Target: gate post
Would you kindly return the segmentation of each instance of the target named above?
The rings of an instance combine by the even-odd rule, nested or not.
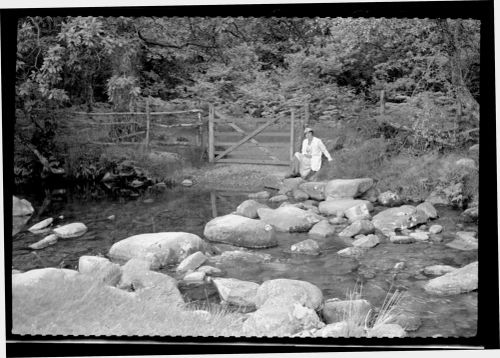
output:
[[[212,103],[210,103],[209,106],[208,130],[208,158],[210,163],[214,162],[214,112],[214,107]]]
[[[146,153],[148,153],[149,155],[150,143],[150,123],[151,119],[150,110],[150,99],[149,96],[146,100],[146,140],[145,138],[146,144]]]

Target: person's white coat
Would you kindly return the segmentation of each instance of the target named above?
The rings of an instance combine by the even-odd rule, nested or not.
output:
[[[307,138],[303,140],[302,146],[301,153],[295,153],[295,156],[299,159],[300,163],[300,175],[304,177],[308,174],[310,170],[317,172],[321,167],[322,162],[321,159],[323,153],[330,162],[332,159],[322,140],[316,137],[313,137],[310,143]],[[307,155],[311,155],[310,159]]]

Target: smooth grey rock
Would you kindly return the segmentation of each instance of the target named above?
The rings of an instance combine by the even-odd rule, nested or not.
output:
[[[78,271],[66,269],[52,268],[43,268],[41,269],[36,269],[13,275],[12,276],[12,289],[14,290],[19,287],[35,287],[41,282],[49,280],[57,282],[64,286],[65,280],[70,279],[78,275],[79,275]]]
[[[307,239],[307,240],[302,241],[292,245],[291,247],[291,251],[297,253],[312,255],[319,255],[320,251],[320,248],[318,244],[315,240],[311,239]]]
[[[236,215],[229,214],[221,217],[214,218],[205,225],[204,235],[207,240],[215,242],[220,242],[232,245],[251,248],[257,248],[272,247],[277,245],[277,241],[275,235],[275,231],[271,225],[263,220],[258,220]],[[262,208],[258,210],[259,214],[261,210],[271,210],[273,209]]]
[[[180,292],[177,287],[177,281],[168,275],[157,272],[144,270],[135,272],[136,273],[129,272],[132,284],[131,285],[140,300],[146,301],[153,299],[160,299],[165,302],[168,302],[173,305],[181,305],[185,303]]]
[[[205,278],[206,275],[205,272],[199,271],[195,271],[197,272],[192,272],[186,273],[184,277],[183,276],[183,281],[188,282],[203,282]]]
[[[322,237],[327,237],[332,235],[335,234],[335,227],[330,224],[327,220],[322,220],[316,224],[310,229],[309,233],[310,235],[314,235]]]
[[[86,255],[79,257],[78,270],[81,274],[85,274],[91,276],[96,280],[112,286],[116,285],[120,282],[122,273],[120,265],[110,262],[107,258],[96,256],[88,256]]]
[[[292,191],[292,195],[295,200],[298,201],[304,201],[309,199],[309,195],[305,192],[303,190],[297,189],[293,189]]]
[[[475,262],[436,278],[430,280],[424,287],[425,291],[431,294],[440,296],[449,295],[453,295],[471,291],[478,288],[478,263],[476,260]]]
[[[443,231],[443,227],[441,225],[435,224],[429,228],[429,233],[432,234],[437,234],[442,232]]]
[[[226,251],[221,254],[220,259],[222,261],[240,261],[248,263],[258,263],[267,262],[272,259],[271,255],[262,253],[256,253],[245,251],[237,250],[232,251]]]
[[[389,238],[392,243],[399,244],[410,244],[416,242],[416,240],[414,237],[402,235],[394,235]]]
[[[236,214],[249,218],[254,219],[258,218],[257,210],[260,208],[268,208],[268,206],[251,199],[242,202],[236,209]]]
[[[32,215],[34,211],[33,207],[29,201],[25,199],[20,199],[15,196],[13,196],[13,201],[12,216],[16,217],[19,216],[27,216]]]
[[[420,210],[426,214],[428,218],[433,219],[437,218],[438,216],[437,210],[435,208],[430,202],[424,202],[416,206],[416,210]]]
[[[364,324],[366,317],[372,308],[370,303],[364,299],[355,299],[351,300],[326,300],[321,312],[325,322],[329,324],[331,323],[340,322],[348,319],[355,322]]]
[[[323,296],[321,290],[316,286],[306,281],[287,279],[275,279],[266,281],[260,285],[257,291],[255,302],[257,307],[262,307],[269,298],[284,297],[289,298],[307,307],[314,309],[318,309],[323,301]]]
[[[255,299],[259,285],[259,284],[253,282],[245,281],[240,280],[232,278],[214,278],[213,282],[218,292],[221,299],[227,303],[239,306],[250,307],[255,307]]]
[[[374,247],[380,243],[380,240],[378,236],[374,234],[364,236],[355,240],[352,244],[355,247],[366,248],[370,248]]]
[[[45,229],[52,224],[53,220],[53,218],[48,218],[30,227],[28,230],[29,231],[33,233],[35,233],[41,230]]]
[[[353,207],[364,203],[367,204],[372,204],[368,201],[359,199],[351,199],[341,199],[329,200],[320,202],[318,207],[321,214],[328,215],[333,215],[341,217],[345,215],[345,211]]]
[[[346,223],[349,221],[345,218],[341,217],[333,217],[328,220],[330,224],[335,225],[341,225]]]
[[[362,255],[363,255],[364,251],[362,248],[356,247],[348,247],[344,249],[338,251],[337,254],[344,257],[352,257],[356,258]]]
[[[425,241],[429,240],[429,236],[427,233],[421,232],[413,232],[415,233],[410,233],[409,236],[413,238],[417,241]]]
[[[373,179],[369,178],[360,178],[358,179],[336,179],[328,181],[324,188],[325,198],[328,200],[332,199],[347,198],[354,198],[361,195],[373,186]]]
[[[305,232],[310,230],[313,225],[320,221],[311,213],[293,206],[285,206],[273,210],[264,208],[258,210],[259,216],[264,223],[271,225],[278,231],[283,232]]]
[[[65,225],[53,229],[54,234],[55,234],[60,238],[66,239],[67,238],[75,238],[83,235],[86,233],[87,229],[86,225],[82,223],[73,223]]]
[[[426,222],[428,217],[422,212],[418,210],[413,206],[407,205],[403,205],[403,206],[386,209],[375,215],[372,220],[373,225],[379,230],[382,231],[386,230],[393,231],[397,229],[407,229]]]
[[[137,277],[140,272],[149,271],[152,267],[151,262],[147,260],[139,258],[132,258],[125,263],[121,268],[121,272],[122,272],[121,276],[120,281],[117,287],[124,289],[131,289],[133,282]]]
[[[116,260],[122,260],[127,261],[133,258],[143,258],[153,263],[156,268],[164,266],[170,263],[177,263],[196,251],[204,251],[207,245],[200,237],[194,234],[183,232],[162,232],[158,233],[151,233],[135,235],[123,240],[119,241],[112,245],[109,251],[109,257]]]
[[[284,202],[288,200],[288,197],[286,195],[282,194],[274,196],[269,199],[269,202],[274,202],[279,203]]]
[[[57,235],[53,234],[50,234],[43,239],[35,243],[30,245],[29,248],[36,250],[39,250],[45,248],[54,244],[57,243],[58,239]]]
[[[369,234],[373,233],[375,228],[371,221],[367,220],[357,220],[351,224],[339,233],[340,238],[341,237],[353,237],[360,234]]]
[[[425,275],[440,276],[454,271],[458,269],[458,268],[447,265],[433,265],[425,267],[423,271]]]
[[[222,270],[218,268],[211,266],[205,265],[196,269],[196,271],[203,272],[205,272],[205,274],[211,276],[220,275],[222,274]]]
[[[208,260],[206,259],[208,259],[202,252],[198,251],[185,258],[178,266],[176,270],[179,273],[185,273],[189,271],[190,270],[195,270]]]

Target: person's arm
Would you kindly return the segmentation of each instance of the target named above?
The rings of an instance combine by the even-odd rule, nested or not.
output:
[[[326,157],[329,160],[327,161],[332,161],[332,158],[325,146],[321,139],[318,139],[318,146],[321,151]]]
[[[302,144],[301,153],[305,155],[306,153],[306,140],[308,139],[304,140],[303,140]]]

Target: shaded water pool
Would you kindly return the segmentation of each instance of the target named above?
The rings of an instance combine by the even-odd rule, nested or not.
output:
[[[459,212],[443,207],[437,207],[440,218],[434,221],[445,228],[442,242],[421,242],[405,245],[383,241],[358,259],[341,257],[336,252],[348,246],[348,242],[335,236],[327,238],[315,238],[321,246],[321,256],[312,256],[290,253],[290,245],[311,237],[306,233],[278,234],[279,245],[273,248],[248,251],[270,255],[271,259],[257,262],[239,259],[207,263],[223,269],[223,276],[261,283],[267,279],[286,278],[303,280],[313,283],[322,289],[325,298],[346,298],[346,293],[354,288],[356,284],[362,284],[362,296],[377,307],[381,306],[388,291],[397,288],[407,291],[402,307],[405,311],[415,314],[422,319],[422,326],[415,332],[409,332],[409,336],[472,336],[476,335],[477,313],[477,292],[445,297],[430,296],[422,288],[429,279],[420,272],[426,265],[443,264],[460,267],[477,260],[477,251],[462,251],[444,246],[450,241],[456,231],[467,229],[477,230],[476,226],[457,228]],[[193,188],[178,188],[158,194],[145,194],[134,199],[112,198],[94,193],[68,190],[60,195],[30,194],[19,193],[20,197],[27,198],[35,209],[35,214],[13,238],[12,268],[24,271],[44,267],[55,267],[76,268],[81,255],[106,255],[112,244],[135,234],[168,231],[182,231],[194,233],[202,237],[205,224],[213,217],[230,213],[247,197],[247,193],[197,191]],[[77,221],[85,223],[89,230],[84,236],[74,239],[62,240],[42,250],[34,251],[27,247],[42,239],[45,235],[35,235],[25,230],[31,225],[49,217],[57,218],[56,222],[63,224]],[[213,285],[207,283],[201,291],[200,287],[180,286],[181,290],[188,300],[206,299],[210,295],[215,298]],[[227,245],[216,244],[218,252],[238,249]],[[405,262],[404,268],[398,271],[393,270],[397,262]],[[177,278],[173,268],[165,268],[164,272]]]

